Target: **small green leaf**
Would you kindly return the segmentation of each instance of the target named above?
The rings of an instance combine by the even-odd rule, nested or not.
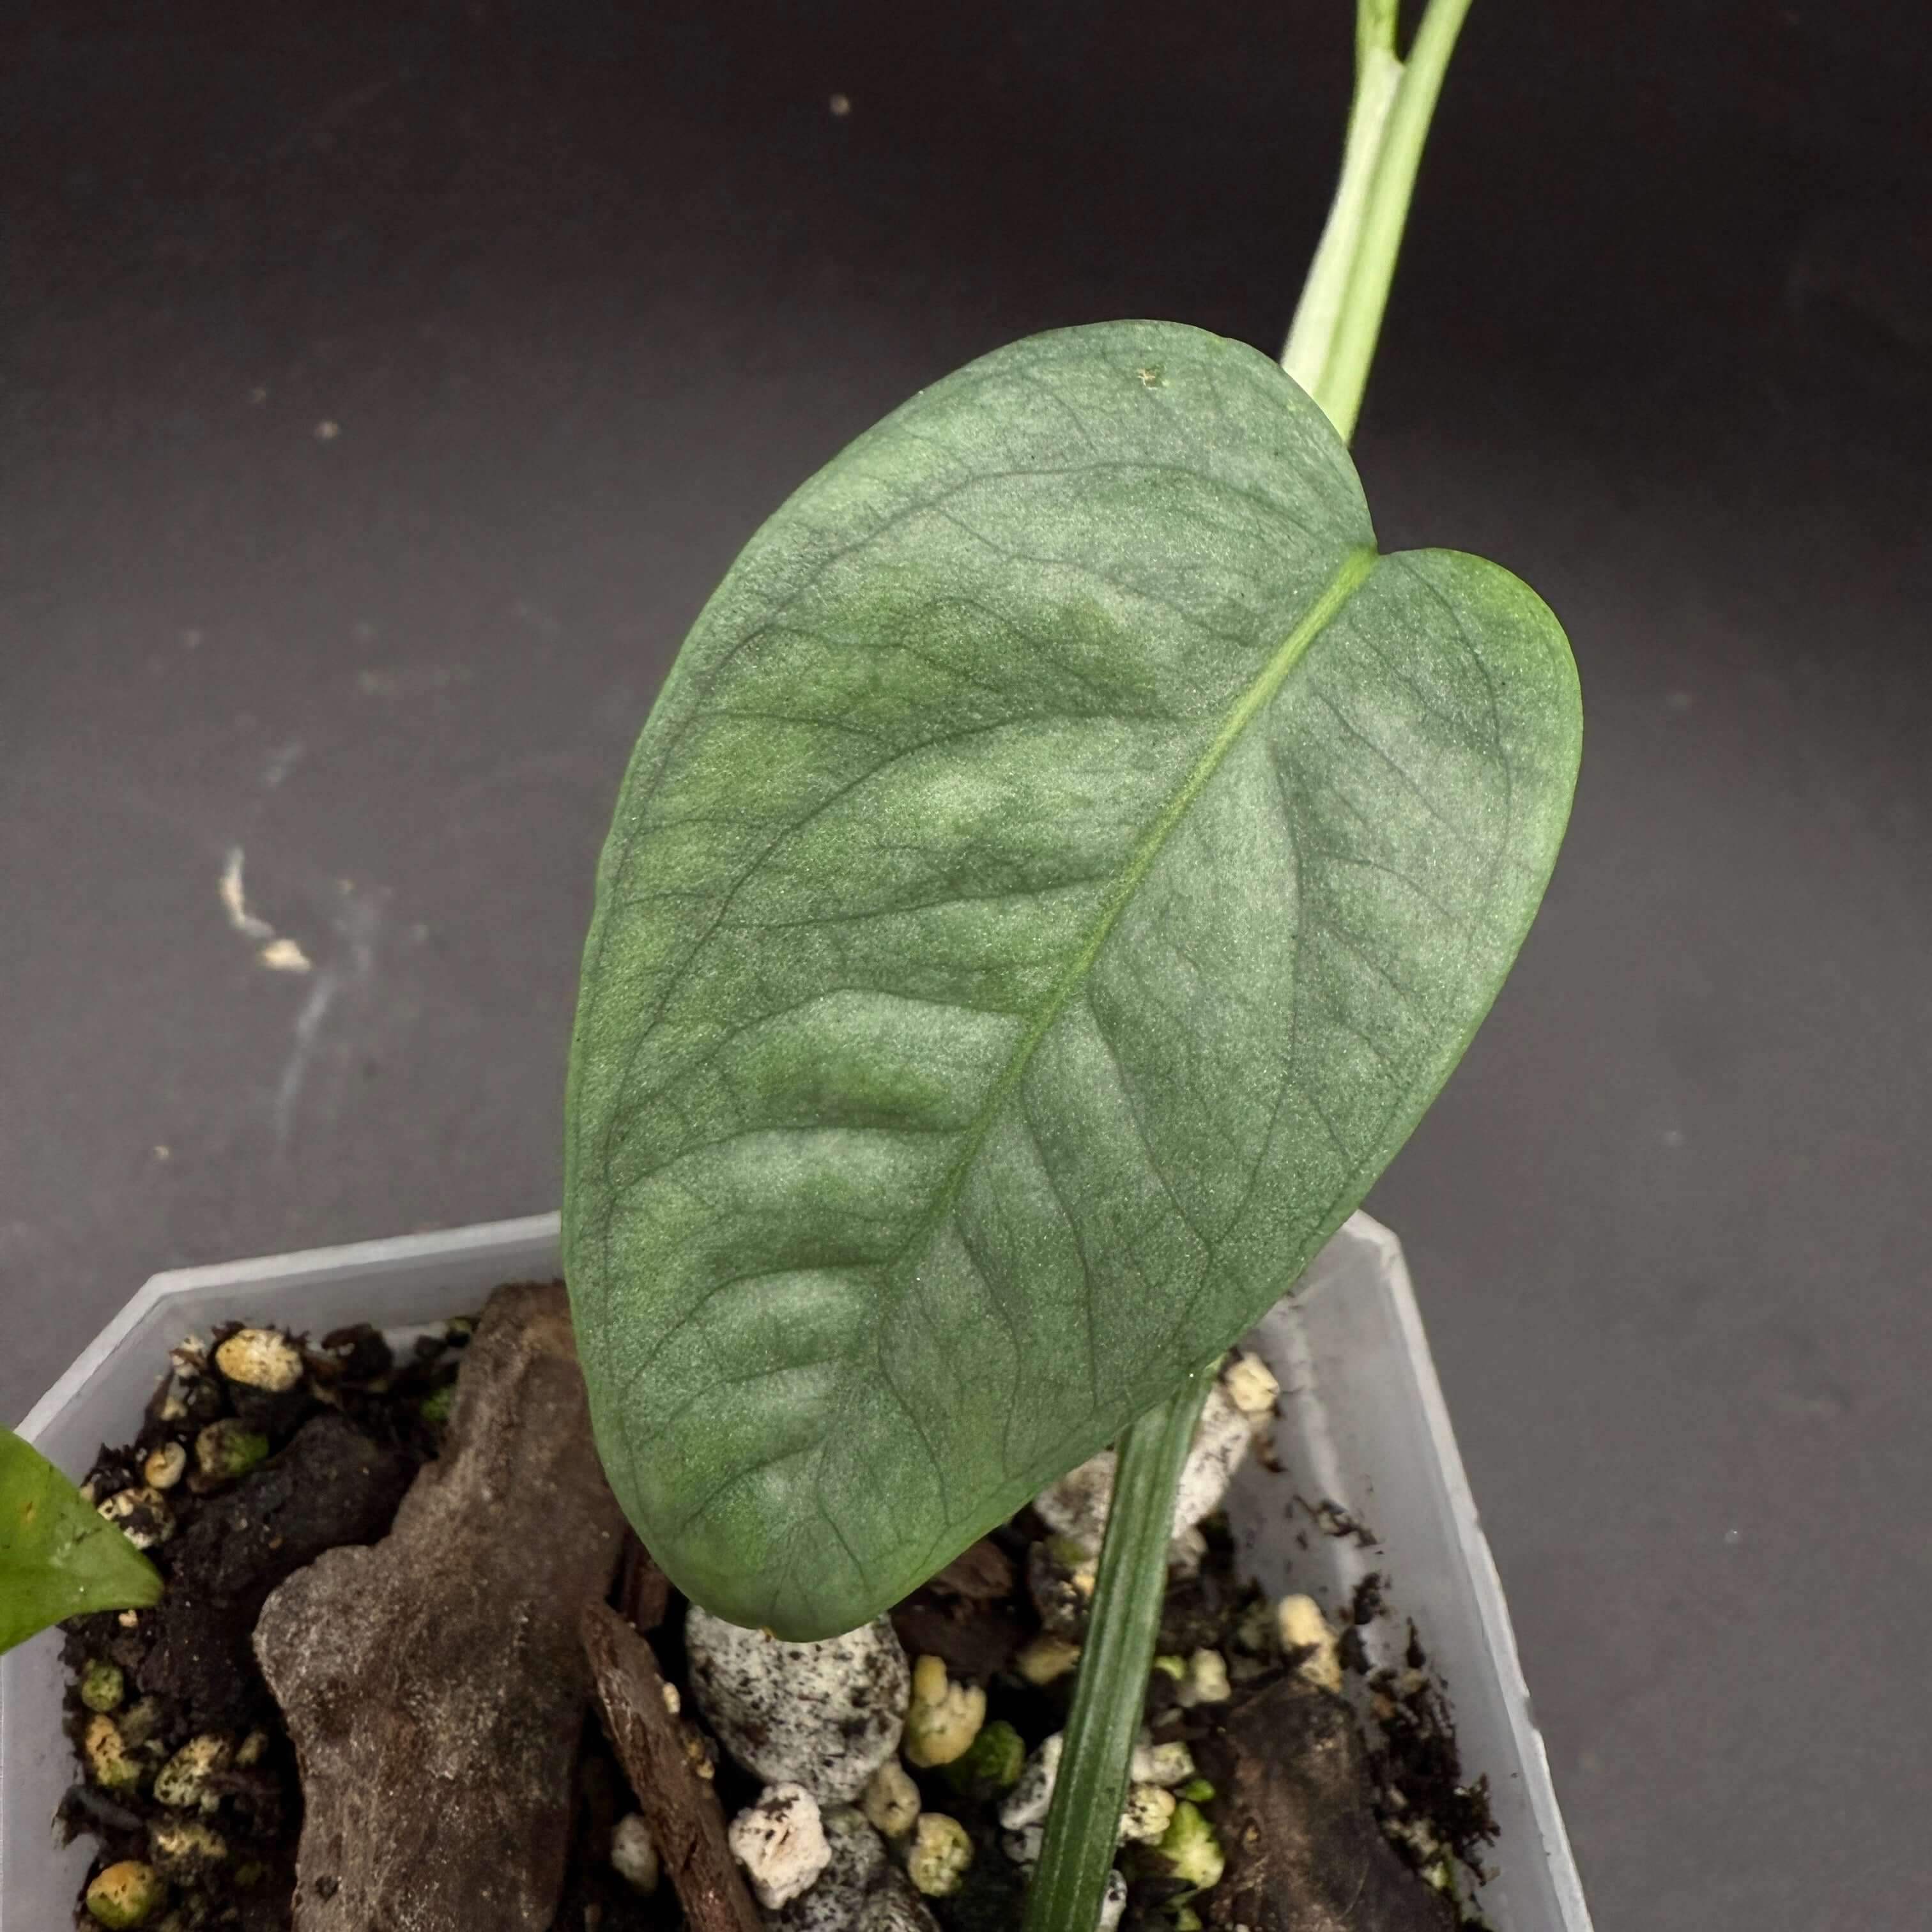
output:
[[[1037,336],[987,356],[917,395],[811,478],[753,538],[696,623],[638,743],[601,868],[573,1049],[566,1138],[566,1262],[601,1451],[624,1508],[674,1580],[718,1614],[800,1640],[848,1630],[891,1604],[1229,1344],[1296,1279],[1410,1133],[1492,1003],[1544,892],[1570,806],[1580,736],[1575,671],[1561,629],[1532,592],[1493,565],[1445,551],[1380,556],[1349,456],[1321,410],[1265,356],[1174,324],[1124,322]]]
[[[152,1605],[162,1594],[161,1576],[118,1528],[104,1520],[60,1471],[13,1432],[0,1429],[0,1651],[4,1651],[54,1623],[88,1612]]]

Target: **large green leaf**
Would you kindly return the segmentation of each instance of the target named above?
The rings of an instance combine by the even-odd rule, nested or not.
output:
[[[1433,550],[1378,559],[1353,466],[1322,413],[1274,364],[1249,348],[1183,326],[1132,322],[1056,332],[992,354],[914,398],[806,484],[753,538],[696,623],[637,747],[602,866],[574,1046],[567,1140],[566,1259],[600,1446],[621,1501],[670,1574],[719,1614],[802,1639],[848,1629],[894,1600],[1235,1338],[1292,1283],[1404,1141],[1490,1006],[1543,892],[1568,812],[1580,740],[1574,668],[1556,622],[1523,585],[1480,560]]]
[[[62,1473],[18,1436],[0,1429],[0,1651],[4,1651],[54,1623],[84,1612],[152,1604],[161,1594],[162,1579],[118,1528],[104,1520]]]

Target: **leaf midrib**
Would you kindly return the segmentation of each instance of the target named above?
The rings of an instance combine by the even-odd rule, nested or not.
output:
[[[1258,712],[1270,701],[1314,643],[1373,571],[1380,558],[1377,550],[1366,545],[1353,548],[1302,620],[1228,712],[1219,732],[1139,842],[1094,922],[1088,937],[1049,992],[981,1106],[964,1130],[963,1144],[944,1183],[893,1257],[876,1267],[888,1279],[909,1254],[921,1250],[953,1208],[986,1138],[1026,1074],[1033,1056],[1091,969],[1111,933],[1178,826]],[[894,1397],[918,1428],[917,1412],[893,1387]]]

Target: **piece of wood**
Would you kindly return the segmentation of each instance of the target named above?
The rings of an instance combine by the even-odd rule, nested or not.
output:
[[[570,1842],[574,1768],[590,1690],[578,1619],[610,1589],[625,1526],[597,1461],[562,1286],[507,1287],[494,1295],[465,1356],[444,1454],[417,1475],[386,1538],[372,1547],[331,1550],[270,1596],[255,1628],[255,1654],[286,1717],[301,1768],[304,1809],[292,1922],[301,1932],[549,1932],[559,1904]]]
[[[668,1612],[670,1592],[670,1580],[632,1529],[626,1533],[616,1594],[619,1610],[635,1630],[647,1636],[660,1626]]]
[[[1012,1597],[1018,1585],[1018,1571],[1012,1560],[989,1537],[976,1541],[935,1574],[924,1588],[937,1594],[976,1604],[994,1602]]]
[[[582,1638],[608,1733],[630,1780],[664,1871],[677,1892],[692,1932],[764,1932],[764,1924],[729,1850],[722,1810],[711,1781],[698,1771],[695,1736],[674,1709],[650,1645],[621,1617],[602,1604],[595,1604],[582,1612]]]
[[[1201,1901],[1210,1925],[1254,1932],[1452,1932],[1456,1916],[1449,1902],[1409,1868],[1384,1835],[1370,1808],[1375,1791],[1365,1748],[1352,1711],[1342,1699],[1291,1674],[1231,1708],[1193,1747],[1198,1763],[1220,1796],[1211,1813],[1228,1860],[1225,1876]]]
[[[1031,1620],[1021,1621],[1013,1601],[1022,1586],[1015,1562],[989,1538],[973,1544],[890,1612],[894,1628],[909,1658],[931,1653],[944,1659],[951,1675],[974,1683],[986,1683],[1007,1670],[1028,1638]]]

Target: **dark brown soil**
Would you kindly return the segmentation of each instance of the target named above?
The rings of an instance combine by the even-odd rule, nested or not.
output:
[[[249,1646],[260,1606],[274,1586],[329,1546],[381,1536],[416,1468],[435,1453],[435,1426],[422,1408],[453,1377],[463,1336],[455,1329],[398,1365],[373,1330],[346,1331],[306,1351],[307,1373],[298,1388],[274,1397],[227,1382],[197,1353],[178,1352],[181,1372],[163,1381],[134,1443],[101,1453],[88,1478],[98,1500],[142,1483],[146,1458],[173,1444],[186,1453],[188,1474],[164,1492],[175,1533],[149,1552],[168,1586],[153,1610],[85,1617],[68,1624],[64,1656],[76,1678],[68,1696],[68,1727],[79,1748],[95,1714],[81,1703],[78,1679],[88,1664],[110,1663],[123,1673],[123,1700],[110,1715],[147,1772],[196,1737],[219,1736],[232,1756],[215,1778],[226,1859],[176,1880],[171,1902],[185,1927],[233,1926],[244,1932],[278,1932],[287,1924],[301,1802],[292,1752]],[[184,1814],[158,1802],[146,1775],[137,1788],[111,1793],[76,1782],[62,1808],[63,1826],[100,1840],[96,1869],[123,1858],[150,1858],[152,1829],[179,1822]],[[204,1427],[231,1418],[260,1431],[272,1453],[238,1481],[217,1483],[196,1466],[196,1438]]]
[[[397,1361],[373,1329],[345,1330],[306,1348],[304,1381],[285,1396],[236,1388],[194,1356],[158,1393],[135,1443],[100,1455],[92,1478],[98,1499],[140,1482],[146,1456],[168,1442],[186,1448],[190,1474],[166,1493],[175,1533],[151,1552],[168,1582],[161,1605],[137,1616],[92,1616],[68,1625],[68,1726],[78,1748],[96,1714],[80,1701],[80,1675],[89,1664],[111,1663],[124,1674],[124,1696],[112,1715],[144,1769],[137,1786],[113,1792],[82,1778],[62,1804],[64,1827],[98,1840],[94,1871],[123,1858],[153,1859],[153,1830],[189,1816],[152,1796],[152,1772],[193,1738],[219,1736],[230,1757],[208,1783],[226,1857],[173,1872],[166,1932],[288,1932],[302,1806],[292,1747],[249,1648],[256,1617],[271,1590],[327,1548],[381,1538],[417,1470],[436,1454],[452,1387],[473,1324],[457,1323]],[[1222,1883],[1192,1903],[1203,1921],[1272,1932],[1318,1924],[1343,1932],[1406,1932],[1456,1924],[1456,1909],[1423,1875],[1448,1852],[1474,1871],[1495,1831],[1483,1787],[1464,1784],[1446,1707],[1412,1634],[1404,1667],[1370,1672],[1361,1632],[1386,1612],[1378,1576],[1358,1588],[1341,1652],[1360,1694],[1340,1699],[1305,1684],[1275,1638],[1271,1606],[1237,1577],[1226,1532],[1213,1522],[1200,1574],[1170,1588],[1160,1640],[1163,1654],[1222,1653],[1233,1693],[1227,1702],[1188,1706],[1170,1677],[1152,1677],[1147,1718],[1155,1741],[1186,1740],[1216,1794],[1200,1802],[1228,1853]],[[893,1619],[908,1656],[939,1655],[952,1676],[987,1689],[988,1721],[1010,1724],[1028,1748],[1066,1724],[1073,1677],[1035,1687],[1013,1670],[1016,1654],[1046,1627],[1077,1640],[1083,1613],[1042,1557],[1043,1527],[1024,1512],[898,1606]],[[594,1715],[585,1724],[578,1766],[572,1852],[555,1932],[673,1932],[684,1923],[669,1885],[640,1897],[609,1864],[613,1828],[637,1804]],[[926,1903],[945,1932],[1010,1932],[1023,1917],[1024,1875],[1001,1850],[997,1813],[1004,1792],[956,1766],[914,1772],[926,1807],[958,1818],[977,1850],[962,1891]],[[220,1484],[193,1472],[197,1432],[229,1417],[267,1436],[270,1454],[238,1480]],[[1123,1932],[1174,1932],[1179,1891],[1156,1857],[1123,1854],[1132,1889]],[[672,1592],[652,1641],[668,1678],[683,1684],[682,1600]],[[756,1784],[725,1760],[716,1774],[727,1814],[756,1796]],[[1328,1502],[1309,1510],[1327,1534],[1366,1537],[1362,1526]],[[1287,1892],[1334,1906],[1327,1918],[1296,1918]],[[1292,1791],[1298,1823],[1272,1814]]]
[[[1155,1742],[1185,1741],[1218,1794],[1202,1807],[1228,1852],[1227,1875],[1195,1905],[1208,1924],[1245,1924],[1254,1932],[1321,1925],[1353,1932],[1408,1932],[1459,1924],[1457,1910],[1421,1875],[1434,1859],[1424,1847],[1444,1846],[1479,1876],[1480,1852],[1496,1832],[1482,1785],[1465,1786],[1445,1704],[1411,1634],[1406,1670],[1370,1674],[1360,1631],[1384,1614],[1382,1579],[1372,1574],[1358,1588],[1342,1646],[1345,1668],[1365,1683],[1372,1723],[1363,1725],[1352,1702],[1304,1684],[1274,1637],[1271,1606],[1238,1576],[1226,1526],[1210,1520],[1208,1555],[1198,1575],[1170,1586],[1157,1647],[1172,1656],[1217,1649],[1226,1658],[1234,1696],[1226,1703],[1185,1706],[1173,1680],[1154,1675],[1146,1710]],[[988,1722],[1006,1719],[1030,1745],[1066,1724],[1075,1680],[1070,1674],[1041,1690],[1022,1683],[1009,1669],[1017,1650],[1050,1622],[1074,1636],[1055,1604],[1036,1604],[1027,1576],[1042,1527],[1024,1513],[900,1606],[892,1619],[908,1653],[941,1655],[952,1674],[986,1686]],[[999,1849],[998,1792],[980,1790],[950,1768],[914,1773],[928,1806],[956,1816],[975,1838],[976,1856],[961,1894],[927,1902],[946,1932],[1009,1932],[1023,1917],[1022,1876]],[[1250,1825],[1286,1823],[1229,1802],[1245,1790],[1281,1787],[1297,1780],[1303,1859],[1291,1881],[1301,1901],[1326,1905],[1328,1916],[1295,1916],[1284,1901],[1282,1862],[1246,1834]],[[1122,1932],[1173,1932],[1174,1888],[1154,1858],[1123,1857],[1132,1887]],[[1330,1503],[1317,1516],[1325,1533],[1361,1538],[1362,1526]],[[1228,1918],[1212,1908],[1222,1897],[1247,1901]]]
[[[438,1454],[452,1386],[474,1324],[466,1321],[420,1342],[398,1360],[373,1328],[334,1333],[304,1349],[306,1372],[298,1388],[273,1396],[224,1380],[198,1352],[177,1352],[178,1372],[159,1388],[135,1442],[101,1453],[90,1476],[98,1500],[141,1482],[147,1456],[171,1442],[186,1450],[190,1473],[164,1493],[174,1534],[149,1552],[167,1582],[160,1604],[128,1620],[108,1612],[67,1625],[68,1726],[79,1750],[95,1714],[80,1701],[80,1681],[88,1664],[110,1663],[123,1672],[124,1696],[110,1717],[124,1730],[143,1773],[135,1789],[110,1792],[83,1777],[70,1788],[61,1810],[63,1828],[98,1841],[90,1874],[124,1858],[154,1862],[154,1832],[201,1814],[160,1803],[152,1792],[152,1773],[192,1738],[215,1736],[227,1747],[230,1761],[208,1781],[225,1858],[172,1871],[166,1932],[287,1932],[302,1801],[288,1732],[255,1661],[250,1640],[262,1604],[276,1586],[328,1549],[381,1539],[417,1471]],[[634,1805],[594,1720],[586,1726],[578,1769],[573,1850],[558,1924],[576,1932],[668,1932],[680,1922],[674,1902],[640,1898],[609,1867],[611,1828]],[[266,1436],[269,1454],[238,1480],[215,1483],[197,1473],[195,1444],[202,1429],[230,1418]]]

